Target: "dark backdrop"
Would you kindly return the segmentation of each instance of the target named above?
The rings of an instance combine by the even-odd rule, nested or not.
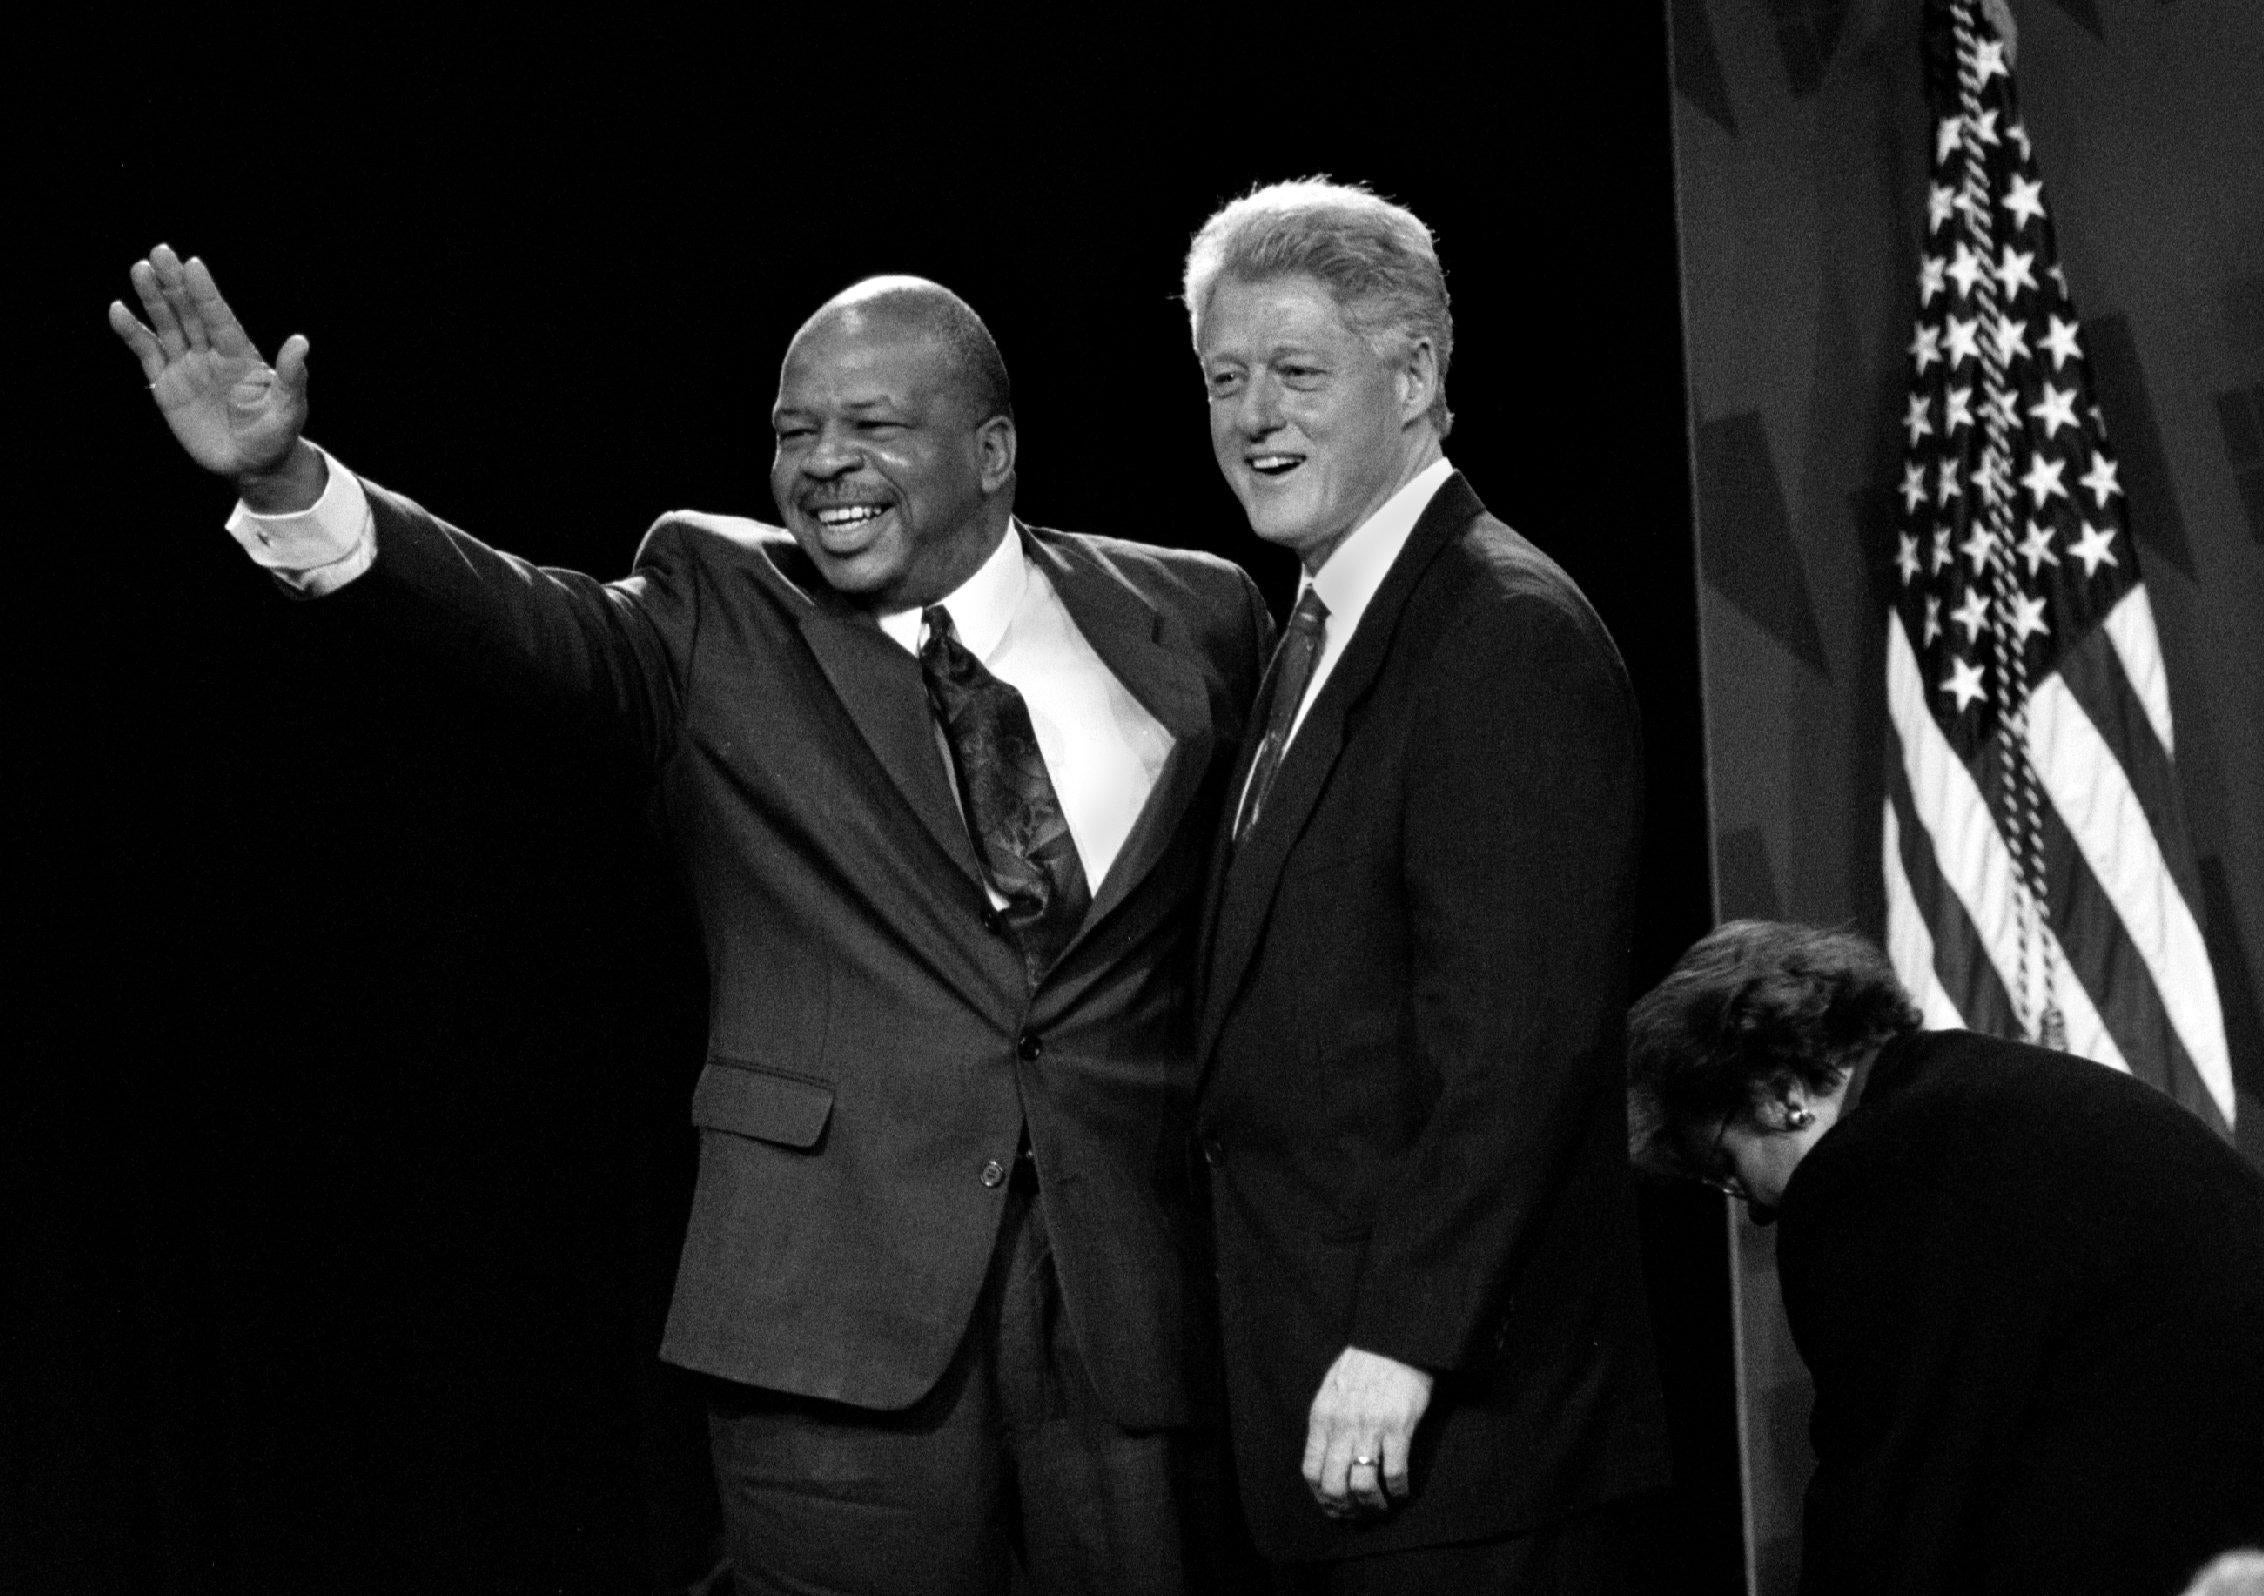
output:
[[[657,21],[401,33],[177,23],[166,39],[91,32],[25,73],[36,123],[15,254],[36,271],[18,311],[15,627],[22,1087],[8,1094],[0,1583],[24,1591],[634,1590],[699,1571],[707,1503],[693,1408],[653,1358],[690,1165],[684,1100],[700,1055],[702,972],[632,789],[566,728],[527,727],[363,624],[354,603],[286,604],[221,533],[229,494],[181,460],[101,318],[131,259],[161,239],[205,257],[264,348],[299,330],[313,339],[313,434],[351,465],[520,554],[615,576],[657,512],[686,505],[769,516],[765,417],[785,337],[817,301],[866,272],[912,270],[950,283],[987,315],[1014,372],[1022,424],[1021,510],[1034,521],[1223,551],[1252,565],[1280,609],[1294,572],[1248,537],[1211,464],[1175,279],[1186,237],[1216,203],[1256,181],[1319,171],[1374,183],[1436,226],[1458,300],[1454,454],[1491,506],[1573,570],[1626,651],[1646,711],[1652,816],[1639,977],[1648,982],[1708,918],[1663,22],[1575,6],[1543,32],[1476,36],[1399,7],[1372,37],[1131,18],[1107,35],[1018,34],[1009,18],[685,34]],[[1735,1589],[1739,1556],[1722,1236],[1712,1202],[1651,1196],[1645,1220],[1675,1410],[1691,1588]]]

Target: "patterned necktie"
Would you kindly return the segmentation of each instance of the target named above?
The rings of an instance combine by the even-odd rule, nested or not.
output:
[[[994,676],[959,640],[947,610],[932,605],[922,612],[928,635],[920,655],[930,701],[943,729],[955,765],[964,815],[991,885],[1007,901],[1003,917],[1019,938],[1033,981],[1044,973],[1072,937],[1091,902],[1082,864],[1034,733],[1027,707],[1018,690]]]
[[[1258,818],[1269,787],[1277,771],[1323,646],[1328,609],[1313,587],[1307,586],[1292,612],[1269,669],[1270,693],[1263,741],[1254,760],[1231,839],[1237,846]]]

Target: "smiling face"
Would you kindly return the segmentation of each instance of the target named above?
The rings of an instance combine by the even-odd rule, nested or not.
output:
[[[1323,285],[1300,274],[1256,283],[1219,279],[1201,316],[1197,347],[1209,395],[1210,429],[1215,458],[1259,537],[1296,550],[1308,571],[1316,571],[1345,537],[1439,454],[1437,432],[1427,413],[1437,392],[1436,360],[1427,340],[1387,359],[1350,327]]]
[[[822,312],[797,335],[785,358],[772,420],[777,444],[770,479],[779,514],[827,583],[861,605],[884,612],[912,608],[941,599],[974,572],[997,545],[1009,513],[1014,459],[1014,424],[1006,416],[983,417],[963,372],[941,340],[883,311],[852,304]]]

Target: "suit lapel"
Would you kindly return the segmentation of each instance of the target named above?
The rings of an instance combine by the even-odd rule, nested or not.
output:
[[[1175,620],[1163,614],[1088,545],[1065,535],[1021,527],[1026,552],[1051,584],[1081,634],[1108,669],[1173,738],[1173,748],[1142,811],[1097,892],[1073,945],[1120,903],[1163,855],[1208,769],[1215,738],[1208,685],[1195,663],[1195,651]]]
[[[1212,869],[1212,905],[1206,910],[1197,1059],[1206,1063],[1255,950],[1283,869],[1325,787],[1345,744],[1351,713],[1367,695],[1386,664],[1401,617],[1426,567],[1484,508],[1459,471],[1440,484],[1362,616],[1353,637],[1304,717],[1268,790],[1261,817],[1230,855],[1225,841],[1253,752],[1246,748],[1228,795]]]
[[[810,593],[811,605],[799,617],[804,637],[842,704],[887,775],[940,846],[979,889],[983,879],[970,836],[962,820],[936,733],[918,660],[888,638],[870,618],[823,589]]]

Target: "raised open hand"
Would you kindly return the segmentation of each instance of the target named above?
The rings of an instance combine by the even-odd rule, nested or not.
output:
[[[118,300],[109,305],[109,322],[140,362],[152,395],[175,435],[193,459],[208,470],[241,482],[278,471],[290,462],[307,414],[307,339],[295,335],[285,343],[273,367],[264,360],[219,293],[207,267],[196,257],[184,263],[164,244],[129,271],[148,321],[146,325]]]

